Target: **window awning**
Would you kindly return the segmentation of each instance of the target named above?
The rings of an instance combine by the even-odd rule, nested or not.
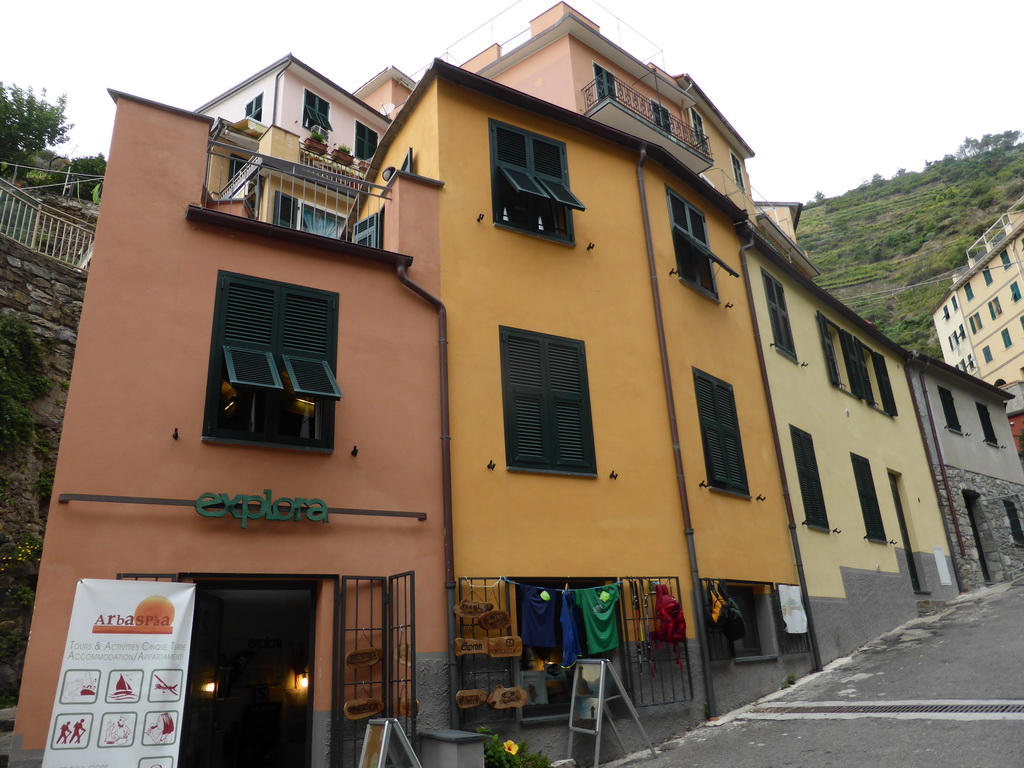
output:
[[[283,390],[283,385],[271,352],[254,350],[224,345],[223,349],[227,371],[227,377],[230,384],[273,390]]]
[[[305,358],[289,355],[281,355],[290,381],[295,394],[327,398],[337,400],[343,397],[331,368],[327,361],[322,359]]]
[[[520,170],[499,166],[500,171],[509,182],[517,193],[524,193],[550,199],[557,203],[577,210],[584,211],[585,207],[566,186],[553,180],[540,178]]]
[[[692,235],[680,226],[673,224],[673,230],[684,237],[701,252],[732,276],[738,278],[740,275],[724,261],[718,257],[709,249],[707,245],[693,237]]]
[[[326,114],[316,110],[311,106],[307,104],[304,108],[305,116],[306,120],[313,126],[318,126],[328,131],[334,130],[333,129]]]

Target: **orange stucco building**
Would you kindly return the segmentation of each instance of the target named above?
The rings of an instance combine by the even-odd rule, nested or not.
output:
[[[11,764],[38,764],[46,739],[76,582],[81,578],[194,581],[198,599],[179,760],[190,766],[337,764],[356,749],[365,724],[345,716],[345,702],[374,699],[413,732],[417,699],[420,723],[447,722],[445,691],[417,685],[416,667],[445,652],[444,543],[438,306],[428,300],[437,288],[436,254],[405,242],[405,255],[289,229],[213,209],[211,119],[115,93],[117,112],[100,225],[89,279],[54,488]],[[329,175],[320,180],[336,197],[367,191],[357,181]],[[358,668],[343,661],[350,650],[379,648],[379,662]]]

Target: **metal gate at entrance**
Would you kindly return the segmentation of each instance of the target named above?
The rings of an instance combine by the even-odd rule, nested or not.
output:
[[[416,744],[417,701],[415,667],[415,573],[410,571],[386,577],[362,576],[342,576],[338,610],[338,650],[331,741],[341,748],[332,748],[332,765],[336,768],[356,768],[368,719],[386,717],[397,718],[410,743]]]

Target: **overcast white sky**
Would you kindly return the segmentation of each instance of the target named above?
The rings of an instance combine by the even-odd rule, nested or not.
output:
[[[854,3],[801,0],[783,2],[664,0],[577,0],[569,4],[601,25],[603,33],[643,60],[653,61],[672,73],[690,73],[757,154],[748,166],[758,198],[806,202],[819,190],[834,197],[879,173],[888,179],[901,167],[913,172],[955,150],[965,137],[1024,128],[1024,113],[1019,94],[1024,6],[1022,0],[930,0],[864,0]],[[68,97],[67,115],[75,127],[61,151],[76,157],[108,152],[114,109],[107,87],[191,110],[289,52],[351,91],[391,64],[415,78],[437,56],[458,64],[493,42],[508,42],[556,0],[398,0],[369,3],[322,1],[217,3],[182,0],[161,3],[114,0],[50,0],[45,3],[5,2],[0,23],[0,81]]]

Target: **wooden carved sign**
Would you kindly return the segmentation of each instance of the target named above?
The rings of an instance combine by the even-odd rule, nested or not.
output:
[[[461,690],[456,693],[456,703],[458,708],[463,709],[478,707],[482,705],[488,701],[489,696],[487,692],[479,689],[471,689],[467,690]]]
[[[520,636],[506,636],[508,637],[489,638],[487,642],[487,652],[489,656],[498,658],[505,657],[517,657],[522,656],[523,650],[523,644]]]
[[[477,624],[486,630],[502,629],[511,626],[511,616],[507,611],[501,610],[490,610],[477,617]]]
[[[373,698],[364,698],[362,699],[356,699],[345,703],[343,709],[345,716],[351,720],[359,720],[366,719],[380,713],[384,710],[384,703],[381,699]]]
[[[381,649],[374,647],[368,647],[366,648],[353,650],[346,653],[345,658],[345,665],[351,668],[361,668],[373,666],[383,659],[383,653]]]
[[[493,604],[489,602],[481,602],[464,599],[453,607],[454,613],[463,618],[475,618],[493,609]]]
[[[419,700],[412,701],[408,696],[400,696],[398,702],[398,715],[406,717],[417,717],[419,712]]]
[[[487,702],[491,708],[498,710],[510,708],[520,708],[524,706],[527,700],[527,694],[525,690],[518,686],[507,688],[499,685],[492,692],[488,698]]]
[[[400,643],[395,648],[393,652],[393,659],[396,663],[406,667],[410,667],[410,656],[409,658],[410,647],[408,643]]]
[[[456,638],[454,645],[454,655],[458,657],[469,654],[485,654],[489,653],[487,639],[465,638]]]

